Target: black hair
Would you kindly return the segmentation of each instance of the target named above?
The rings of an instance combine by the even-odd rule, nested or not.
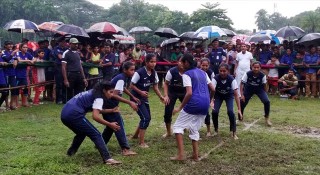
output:
[[[221,63],[219,66],[219,69],[224,67],[225,68],[229,71],[229,65],[225,63]]]
[[[182,62],[188,62],[190,67],[189,68],[188,70],[194,69],[195,68],[197,63],[194,61],[194,59],[193,55],[192,55],[188,53],[187,53],[183,55],[181,61]]]
[[[277,58],[277,55],[274,54],[270,57],[272,58],[273,57]]]
[[[44,52],[44,50],[42,49],[38,49],[37,54],[38,54],[42,52]]]
[[[288,72],[291,71],[295,73],[295,70],[291,68],[288,70]]]
[[[103,90],[109,91],[108,90],[114,89],[115,85],[112,82],[104,80],[104,81],[96,83],[93,88],[93,93],[96,99],[97,98],[101,98],[102,97],[103,99]]]
[[[5,41],[4,43],[5,47],[7,45],[13,45],[13,42],[11,41]]]
[[[154,57],[156,57],[155,54],[150,53],[146,55],[145,62],[150,62],[150,60]]]
[[[20,51],[21,50],[23,46],[23,45],[27,45],[27,43],[26,42],[22,42],[19,46]]]
[[[258,61],[256,61],[252,63],[252,67],[253,66],[257,64],[261,67],[261,63]]]
[[[277,43],[273,40],[269,43],[271,44],[275,44]]]
[[[123,62],[119,68],[119,73],[123,73],[123,70],[128,70],[130,67],[135,66],[133,65],[135,64],[130,61],[125,61],[127,62]]]
[[[210,65],[210,60],[207,58],[203,58],[200,60],[200,64],[201,64],[205,61],[207,61]]]

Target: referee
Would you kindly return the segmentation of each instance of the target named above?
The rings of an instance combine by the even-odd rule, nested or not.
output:
[[[76,38],[72,38],[69,40],[70,48],[63,53],[62,58],[62,71],[64,82],[65,87],[66,85],[66,101],[70,100],[71,98],[79,93],[84,91],[84,90],[87,85],[87,81],[85,78],[84,72],[81,63],[81,59],[79,54],[77,50],[79,42]]]

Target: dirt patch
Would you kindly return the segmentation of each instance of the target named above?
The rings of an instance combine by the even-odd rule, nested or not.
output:
[[[306,136],[306,137],[319,138],[320,140],[320,128],[310,127],[305,127],[305,128],[294,126],[284,126],[286,127],[278,128],[278,130],[279,130],[290,133],[295,135]]]

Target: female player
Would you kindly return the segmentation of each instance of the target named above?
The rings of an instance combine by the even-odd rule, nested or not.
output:
[[[121,128],[117,122],[109,122],[103,119],[99,116],[103,106],[103,98],[107,98],[110,99],[113,95],[114,87],[111,82],[107,82],[102,82],[95,85],[94,89],[80,93],[75,96],[66,103],[62,110],[61,115],[61,119],[64,125],[73,131],[76,135],[72,143],[71,147],[67,150],[67,155],[71,156],[75,154],[87,135],[94,143],[100,154],[102,158],[104,163],[109,164],[117,164],[122,163],[113,159],[112,159],[105,145],[105,143],[100,133],[85,117],[86,113],[92,110],[92,115],[93,119],[99,123],[107,126],[111,128],[115,131],[119,131]]]

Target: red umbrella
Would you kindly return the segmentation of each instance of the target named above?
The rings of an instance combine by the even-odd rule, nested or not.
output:
[[[112,23],[108,22],[100,22],[95,24],[93,24],[88,30],[87,29],[88,33],[93,33],[95,32],[107,34],[123,34],[123,29],[116,25]]]
[[[61,25],[65,23],[52,21],[50,22],[43,22],[42,24],[38,25],[38,27],[40,30],[41,31],[45,33],[46,32],[57,33],[61,35],[65,35],[67,33],[57,31],[56,28],[57,28]]]

